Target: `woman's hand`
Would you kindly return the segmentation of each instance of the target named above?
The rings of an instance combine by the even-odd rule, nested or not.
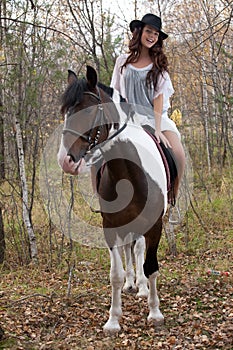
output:
[[[167,148],[172,148],[171,145],[168,140],[165,136],[161,131],[155,131],[155,135],[159,143],[162,142],[165,146]]]

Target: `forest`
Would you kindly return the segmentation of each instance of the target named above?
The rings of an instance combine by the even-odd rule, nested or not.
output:
[[[106,0],[0,0],[0,255],[0,349],[52,349],[215,349],[232,350],[233,344],[233,161],[233,0],[131,0],[127,2]],[[123,295],[122,331],[114,337],[104,334],[102,328],[106,320],[110,302],[109,268],[110,264],[108,251],[100,241],[101,224],[100,215],[90,210],[89,176],[80,179],[63,174],[56,159],[63,120],[61,113],[61,96],[67,86],[67,72],[70,68],[80,77],[85,76],[87,64],[95,68],[100,82],[109,85],[116,58],[127,49],[130,36],[129,21],[140,18],[146,13],[154,13],[162,18],[163,28],[169,36],[164,47],[169,61],[169,71],[175,90],[171,100],[170,116],[176,123],[181,133],[187,156],[186,174],[179,203],[182,211],[182,224],[172,227],[165,222],[162,241],[158,253],[160,269],[158,290],[166,324],[158,328],[151,327],[146,321],[147,307],[146,299],[138,300],[134,294]],[[69,223],[72,215],[76,224]],[[84,221],[84,228],[77,224]]]

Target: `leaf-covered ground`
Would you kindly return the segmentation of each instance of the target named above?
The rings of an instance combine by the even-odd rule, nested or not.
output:
[[[132,294],[123,294],[123,316],[121,322],[122,330],[114,337],[103,333],[102,328],[107,319],[110,302],[109,269],[108,251],[102,251],[94,254],[86,249],[85,254],[77,258],[71,285],[70,298],[67,298],[68,274],[67,267],[51,269],[42,266],[34,267],[23,267],[16,270],[2,269],[0,289],[0,323],[5,332],[0,344],[0,349],[44,349],[48,350],[57,349],[85,349],[89,350],[98,349],[164,349],[214,349],[233,350],[233,298],[232,275],[232,251],[227,249],[221,250],[210,250],[192,255],[181,253],[175,258],[164,255],[160,257],[160,274],[158,287],[161,304],[161,310],[165,317],[165,325],[155,328],[147,323],[148,306],[146,300],[138,299]],[[208,275],[207,270],[212,267],[228,268],[231,276],[220,276]]]

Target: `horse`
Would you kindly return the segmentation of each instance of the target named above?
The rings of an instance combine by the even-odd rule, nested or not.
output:
[[[155,325],[161,325],[164,321],[164,317],[159,308],[159,301],[156,284],[159,271],[157,252],[162,232],[162,222],[167,206],[167,181],[166,170],[159,150],[151,136],[134,119],[136,114],[128,104],[119,104],[105,92],[102,85],[98,83],[97,74],[94,68],[87,66],[86,77],[79,79],[73,71],[68,70],[68,85],[62,96],[62,103],[61,112],[64,118],[64,124],[58,156],[58,162],[64,172],[74,175],[79,175],[84,160],[93,164],[96,190],[98,194],[104,236],[109,250],[111,262],[110,273],[110,281],[112,289],[111,302],[108,319],[103,328],[105,332],[115,333],[121,330],[120,319],[122,315],[121,294],[123,289],[130,289],[134,284],[133,264],[130,253],[132,246],[136,255],[136,266],[139,270],[136,284],[139,289],[139,295],[148,296],[149,313],[147,320]],[[125,272],[123,264],[122,251],[124,247],[128,267]],[[127,280],[124,286],[125,273]],[[144,258],[144,248],[146,253]]]

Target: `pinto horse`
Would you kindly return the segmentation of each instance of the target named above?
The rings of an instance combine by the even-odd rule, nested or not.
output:
[[[144,129],[134,121],[135,114],[127,104],[123,107],[112,98],[98,86],[96,71],[88,65],[86,78],[79,79],[74,72],[69,71],[68,78],[68,86],[62,98],[62,106],[61,111],[65,119],[58,159],[59,164],[65,172],[75,175],[79,174],[83,159],[87,162],[92,163],[96,180],[96,189],[98,193],[103,229],[106,242],[109,249],[111,259],[110,280],[112,288],[112,296],[108,322],[104,326],[104,330],[113,333],[120,330],[119,320],[122,314],[121,299],[121,293],[124,282],[125,274],[122,258],[122,248],[126,246],[126,260],[131,263],[126,275],[131,276],[130,270],[132,266],[129,255],[130,247],[133,246],[136,254],[136,265],[143,266],[143,271],[137,275],[137,286],[142,288],[141,294],[147,294],[147,284],[149,288],[148,299],[149,311],[148,320],[156,325],[163,323],[164,317],[160,311],[156,285],[158,270],[157,252],[162,230],[162,218],[166,210],[167,202],[167,179],[164,165],[161,155],[152,139]],[[146,254],[144,260],[144,249],[146,245]]]

